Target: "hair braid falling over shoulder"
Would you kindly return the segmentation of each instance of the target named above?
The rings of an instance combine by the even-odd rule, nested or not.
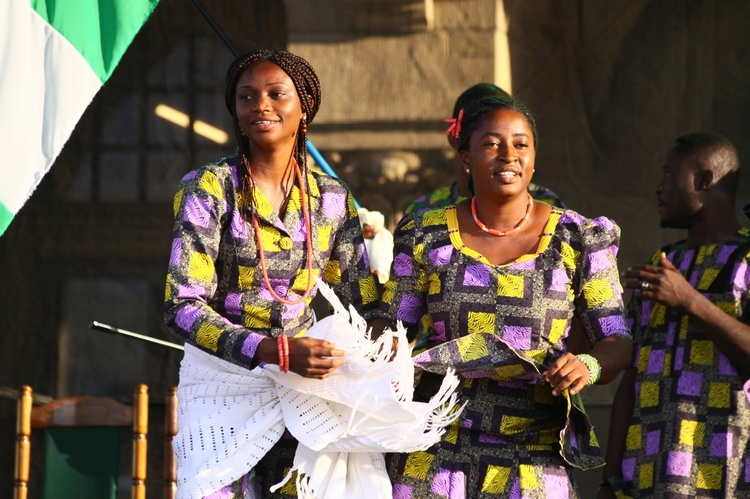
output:
[[[251,161],[249,143],[249,139],[243,135],[236,112],[235,99],[237,81],[245,69],[261,62],[270,62],[280,67],[291,79],[296,89],[307,124],[312,122],[320,106],[321,96],[321,91],[319,79],[313,67],[303,58],[284,50],[275,50],[257,49],[239,56],[230,64],[226,75],[225,98],[225,103],[232,117],[239,155],[241,160],[238,169],[238,174],[243,196],[248,207],[252,210],[253,186],[248,168]],[[294,151],[294,157],[301,169],[303,178],[306,182],[308,171],[306,157],[306,127],[300,124],[297,132]],[[309,192],[306,185],[305,190]]]

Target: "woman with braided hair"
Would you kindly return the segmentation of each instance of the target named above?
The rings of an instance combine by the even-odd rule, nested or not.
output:
[[[225,406],[259,405],[260,394],[251,400],[234,395],[233,389],[258,366],[278,364],[279,370],[322,380],[343,364],[343,351],[327,341],[304,337],[315,320],[310,303],[317,290],[316,278],[329,283],[345,306],[353,305],[366,320],[378,304],[375,284],[367,261],[361,229],[352,195],[340,181],[307,168],[305,149],[307,127],[313,121],[321,103],[320,83],[309,62],[284,50],[255,50],[237,58],[228,68],[225,93],[226,105],[233,119],[238,148],[235,154],[203,166],[184,177],[175,198],[174,240],[168,270],[165,303],[165,321],[171,332],[186,342],[178,392],[180,433],[175,440],[179,497],[270,497],[269,487],[281,481],[291,466],[296,441],[277,424],[260,434],[252,434],[252,428],[265,428],[263,420],[279,417],[261,410],[234,421]],[[224,384],[209,383],[207,366],[229,366]],[[295,494],[293,483],[281,489],[280,498]]]

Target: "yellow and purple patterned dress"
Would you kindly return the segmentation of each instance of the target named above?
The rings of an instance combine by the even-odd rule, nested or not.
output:
[[[750,497],[750,372],[744,371],[730,361],[702,331],[699,324],[687,315],[653,302],[635,297],[630,304],[629,314],[634,338],[634,366],[636,377],[634,409],[628,429],[622,467],[624,497],[704,497],[729,498]],[[719,244],[689,247],[684,240],[665,247],[654,254],[650,263],[658,265],[661,250],[696,289],[730,316],[747,324],[750,320],[747,308],[750,301],[750,230],[745,228]]]
[[[587,219],[571,210],[553,209],[536,254],[524,255],[509,265],[493,266],[480,254],[462,245],[455,206],[405,218],[395,232],[394,261],[390,280],[386,285],[379,313],[391,321],[400,320],[413,329],[424,313],[428,313],[434,326],[426,351],[413,358],[426,372],[416,391],[428,390],[432,373],[440,374],[451,366],[464,377],[460,390],[467,405],[459,420],[450,428],[440,443],[426,451],[388,456],[395,499],[510,497],[576,497],[572,467],[590,468],[603,464],[600,450],[578,395],[553,397],[541,373],[566,350],[566,340],[574,314],[578,317],[591,343],[613,335],[630,338],[626,324],[616,259],[620,229],[608,218]]]
[[[171,332],[186,342],[227,361],[251,369],[258,365],[253,356],[261,339],[283,335],[301,337],[313,323],[314,315],[310,305],[314,292],[303,302],[295,305],[286,305],[274,300],[263,280],[253,225],[242,216],[242,207],[248,205],[241,198],[237,173],[237,157],[229,157],[191,172],[183,178],[174,202],[175,215],[174,236],[167,277],[165,304],[165,322]],[[374,280],[370,271],[356,208],[350,192],[338,179],[313,172],[307,174],[312,231],[313,274],[331,285],[346,307],[351,303],[366,319],[377,309],[378,297]],[[277,294],[294,300],[303,294],[307,284],[306,231],[301,208],[301,192],[296,184],[292,189],[283,219],[272,210],[270,202],[258,188],[254,193],[261,238],[269,280]],[[284,439],[276,446],[285,452],[275,453],[276,447],[257,467],[266,466],[264,490],[282,479],[293,458],[295,441]],[[215,497],[234,497],[237,493],[228,489]],[[282,455],[277,466],[276,455]],[[248,487],[248,480],[240,480]]]

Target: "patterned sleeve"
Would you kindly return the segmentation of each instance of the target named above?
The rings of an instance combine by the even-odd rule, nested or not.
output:
[[[351,194],[347,190],[345,217],[343,224],[333,238],[333,245],[330,258],[324,269],[324,280],[331,285],[345,307],[352,305],[365,320],[371,319],[378,306],[377,290],[367,257],[360,223],[355,203]]]
[[[174,201],[175,217],[173,240],[167,275],[164,318],[167,328],[174,334],[186,342],[230,362],[250,368],[258,343],[266,336],[232,323],[215,311],[209,304],[217,288],[216,260],[219,255],[222,227],[234,213],[227,204],[227,198],[232,192],[211,169],[203,168],[184,176]]]
[[[575,311],[588,338],[592,345],[602,339],[612,336],[619,336],[630,340],[631,336],[627,326],[617,263],[617,255],[620,238],[620,230],[616,223],[604,216],[591,220],[585,220],[581,227],[580,240],[572,249],[579,252],[575,296]]]
[[[411,331],[415,329],[426,310],[426,298],[428,290],[428,281],[422,260],[423,248],[420,236],[421,232],[418,228],[421,217],[406,216],[400,223],[394,233],[394,256],[391,268],[390,279],[385,285],[378,316],[393,322],[400,320]]]

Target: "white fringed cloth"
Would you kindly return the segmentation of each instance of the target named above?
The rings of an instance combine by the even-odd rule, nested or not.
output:
[[[328,340],[346,352],[345,364],[324,380],[305,378],[293,373],[281,373],[275,364],[248,370],[187,345],[180,371],[178,419],[179,432],[173,442],[178,468],[178,498],[202,498],[232,483],[252,469],[280,438],[286,427],[299,442],[293,468],[297,473],[298,497],[320,499],[349,497],[392,498],[392,488],[385,469],[383,453],[424,450],[438,442],[448,424],[457,418],[462,409],[457,402],[458,377],[451,371],[446,375],[440,390],[429,403],[413,402],[414,368],[404,329],[400,324],[395,332],[388,330],[376,341],[371,341],[365,322],[352,307],[348,313],[325,283],[319,282],[319,290],[334,307],[334,314],[318,322],[308,331],[307,336]],[[393,360],[389,361],[393,338],[397,338],[399,349]],[[283,482],[271,488],[275,490],[291,478],[291,471]]]

